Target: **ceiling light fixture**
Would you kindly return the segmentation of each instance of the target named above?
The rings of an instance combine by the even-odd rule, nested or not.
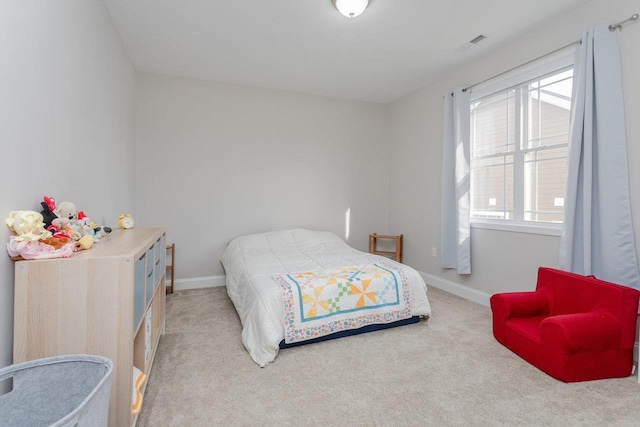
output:
[[[358,16],[363,13],[369,4],[369,0],[332,0],[333,4],[340,13],[346,17],[353,18]]]

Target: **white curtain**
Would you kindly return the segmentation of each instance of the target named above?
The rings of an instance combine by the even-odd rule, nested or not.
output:
[[[603,24],[591,29],[583,35],[581,46],[577,49],[574,67],[573,98],[568,163],[567,189],[565,203],[565,215],[560,245],[559,268],[640,289],[640,281],[631,212],[621,66],[617,31],[612,32]]]
[[[471,274],[469,210],[470,206],[469,192],[470,188],[470,127],[470,93],[458,87],[454,91],[445,95],[444,110],[444,131],[442,183],[441,220],[441,268],[455,268],[459,274]]]

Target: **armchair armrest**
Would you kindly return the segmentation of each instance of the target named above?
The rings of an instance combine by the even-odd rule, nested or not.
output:
[[[490,303],[493,316],[493,333],[498,342],[505,344],[506,322],[512,318],[520,318],[541,316],[549,314],[550,307],[550,303],[546,293],[529,291],[531,292],[515,292],[494,294],[490,299]]]
[[[621,330],[619,321],[613,314],[604,310],[598,310],[593,312],[552,316],[543,320],[541,324],[541,340],[543,348],[559,350],[565,353],[575,353],[585,351],[599,351],[619,348],[621,339]]]
[[[490,298],[490,302],[494,317],[498,314],[505,320],[515,317],[521,318],[526,317],[540,316],[549,314],[550,304],[549,299],[544,292],[512,292],[508,293],[503,293],[495,294]]]

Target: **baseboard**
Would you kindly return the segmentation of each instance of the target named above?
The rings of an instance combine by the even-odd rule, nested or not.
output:
[[[175,283],[174,290],[183,290],[205,288],[214,287],[225,286],[225,275],[220,275],[218,276],[211,276],[182,279],[176,280]],[[168,281],[169,286],[171,281]]]
[[[489,300],[491,295],[481,291],[476,290],[436,276],[422,272],[419,272],[427,284],[450,293],[480,304],[487,306],[489,306]]]

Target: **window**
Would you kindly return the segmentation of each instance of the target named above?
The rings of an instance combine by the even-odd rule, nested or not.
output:
[[[496,224],[522,226],[561,224],[563,219],[566,176],[566,162],[568,147],[573,68],[569,65],[537,76],[500,90],[472,92],[470,109],[471,189],[471,223]]]

